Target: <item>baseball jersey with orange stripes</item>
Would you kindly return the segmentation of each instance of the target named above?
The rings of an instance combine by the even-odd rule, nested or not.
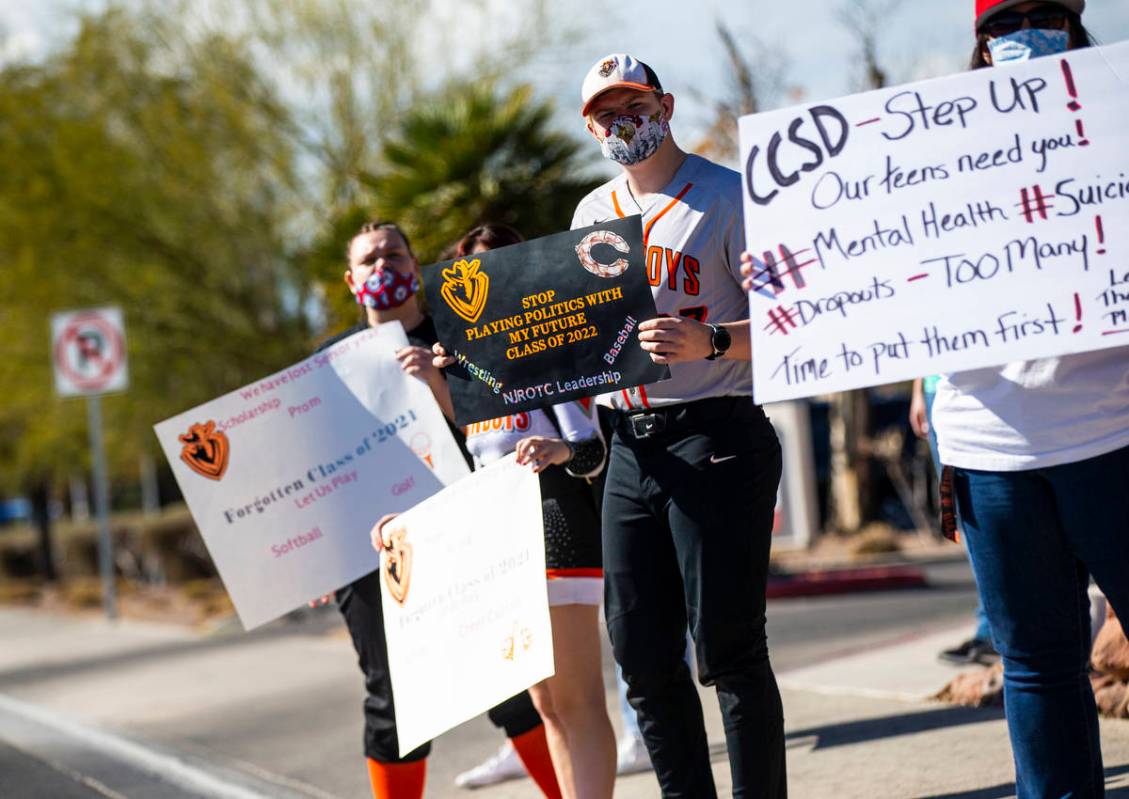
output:
[[[711,323],[732,322],[748,318],[748,298],[740,284],[740,254],[744,248],[740,174],[691,153],[665,188],[636,202],[623,173],[590,193],[578,205],[571,225],[576,229],[619,217],[642,214],[648,278],[659,315],[684,316]],[[635,410],[720,396],[748,396],[751,392],[751,363],[741,360],[700,360],[670,365],[671,379],[602,396],[601,402],[623,410]]]

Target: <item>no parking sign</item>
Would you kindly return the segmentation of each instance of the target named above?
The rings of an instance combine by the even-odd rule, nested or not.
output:
[[[57,394],[64,397],[98,394],[125,390],[128,386],[128,374],[123,317],[120,309],[111,307],[59,313],[52,316],[52,357]]]
[[[108,618],[116,619],[116,598],[112,547],[108,520],[110,505],[102,431],[101,394],[128,389],[128,376],[123,318],[120,308],[109,307],[58,313],[51,318],[52,338],[51,351],[57,395],[63,397],[86,396],[96,514],[99,532],[99,568],[103,589],[103,604]]]

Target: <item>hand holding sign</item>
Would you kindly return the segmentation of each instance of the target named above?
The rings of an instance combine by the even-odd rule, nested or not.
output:
[[[713,350],[710,341],[712,328],[688,317],[660,317],[642,322],[639,328],[640,345],[656,364],[668,364],[701,359],[711,354]]]
[[[442,379],[441,375],[432,363],[432,354],[427,348],[416,346],[409,346],[396,351],[395,356],[404,372],[411,376],[420,378],[430,385]]]
[[[532,465],[533,473],[540,473],[551,465],[562,465],[568,462],[572,455],[572,449],[566,442],[558,438],[549,438],[541,436],[530,436],[519,441],[515,449],[516,461],[519,465]]]

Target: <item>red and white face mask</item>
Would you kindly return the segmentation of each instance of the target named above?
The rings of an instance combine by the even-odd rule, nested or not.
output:
[[[390,268],[375,270],[355,293],[357,303],[366,307],[378,310],[390,310],[402,305],[418,292],[420,285],[418,280],[414,274],[406,274]]]

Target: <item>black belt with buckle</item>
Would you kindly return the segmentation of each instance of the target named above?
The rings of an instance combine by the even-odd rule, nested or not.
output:
[[[633,437],[638,439],[651,437],[665,431],[667,426],[667,415],[662,412],[653,412],[649,413],[627,414],[627,420]]]
[[[617,411],[614,418],[614,428],[621,438],[631,440],[647,439],[666,433],[685,431],[709,422],[739,416],[751,416],[764,413],[747,397],[730,396],[709,398],[692,402],[665,406],[643,411]]]

